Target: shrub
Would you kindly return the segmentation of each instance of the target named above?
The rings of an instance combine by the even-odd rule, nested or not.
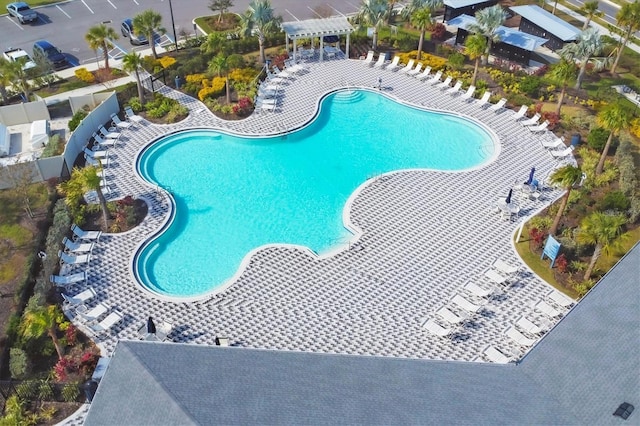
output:
[[[130,98],[127,104],[131,107],[133,111],[137,113],[143,111],[144,108],[139,98],[137,97],[134,97]]]
[[[173,123],[184,117],[188,115],[189,111],[186,107],[178,103],[172,106],[170,110],[166,115],[165,120],[169,123]]]
[[[446,28],[443,23],[437,22],[439,23],[436,23],[431,31],[431,38],[433,39],[442,40],[444,37],[446,33]]]
[[[65,402],[75,402],[80,394],[78,383],[74,382],[69,383],[65,384],[62,390],[62,396]]]
[[[64,143],[62,142],[59,134],[53,134],[50,138],[42,153],[41,158],[46,158],[62,154],[64,145]]]
[[[446,64],[446,59],[444,58],[426,53],[422,53],[420,62],[423,63],[423,67],[431,66],[433,70],[439,70],[444,68]],[[407,64],[410,59],[416,59],[418,51],[414,50],[409,52],[399,54],[401,64],[402,63]]]
[[[606,194],[602,200],[601,205],[602,210],[614,210],[618,211],[623,212],[629,209],[631,204],[630,200],[628,199],[622,191],[611,191]]]
[[[28,376],[31,370],[31,364],[26,352],[22,349],[18,348],[10,348],[10,360],[9,367],[12,378],[17,379],[23,379]]]
[[[82,121],[88,114],[86,111],[82,110],[78,110],[72,117],[72,118],[69,122],[69,128],[72,133],[79,125]]]
[[[233,106],[233,113],[237,115],[242,116],[248,115],[251,111],[253,107],[253,104],[251,99],[247,97],[244,97],[239,99],[237,104]]]
[[[534,98],[538,97],[539,90],[541,82],[539,77],[533,76],[525,76],[519,83],[520,90],[528,96]]]
[[[601,127],[594,127],[589,133],[587,137],[587,142],[589,147],[597,151],[602,151],[604,147],[609,136],[609,131]]]
[[[163,69],[164,69],[168,68],[176,63],[176,59],[170,56],[164,56],[158,60],[158,62]]]
[[[208,80],[203,80],[202,83],[204,87],[198,91],[198,98],[202,101],[207,98],[216,97],[223,95],[225,89],[226,79],[222,77],[214,77],[211,81],[211,86],[208,85]]]
[[[229,73],[229,79],[233,81],[234,85],[240,83],[244,83],[249,84],[253,82],[257,75],[257,71],[252,68],[236,68]]]
[[[86,83],[87,83],[91,84],[95,82],[95,78],[94,75],[85,68],[80,68],[76,70],[75,69],[74,73],[77,78]]]
[[[450,55],[449,56],[447,62],[450,67],[454,69],[459,69],[463,67],[465,61],[465,57],[462,53],[458,52],[455,52]]]

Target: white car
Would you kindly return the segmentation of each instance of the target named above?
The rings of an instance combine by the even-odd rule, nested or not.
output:
[[[9,50],[4,51],[4,57],[11,62],[17,62],[21,60],[24,61],[22,69],[26,71],[36,67],[36,63],[33,60],[25,50],[20,48],[16,48],[14,49],[10,48]]]

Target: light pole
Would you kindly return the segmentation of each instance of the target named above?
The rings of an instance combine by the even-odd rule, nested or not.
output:
[[[178,43],[176,33],[174,18],[172,6],[172,2],[173,1],[169,0],[170,15],[171,17],[172,27],[176,52],[178,51]]]

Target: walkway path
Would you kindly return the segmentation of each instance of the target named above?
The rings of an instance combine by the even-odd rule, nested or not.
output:
[[[500,334],[522,313],[534,319],[540,316],[530,307],[552,289],[529,272],[499,301],[491,301],[477,319],[463,328],[455,341],[435,338],[423,331],[420,324],[455,295],[468,280],[476,281],[497,257],[521,265],[509,241],[519,223],[500,221],[492,209],[493,202],[534,166],[541,177],[558,165],[539,143],[552,134],[537,137],[511,119],[509,110],[497,114],[462,101],[408,76],[369,68],[360,61],[339,59],[321,63],[310,63],[308,72],[298,76],[286,85],[275,112],[256,114],[243,121],[227,122],[213,116],[199,101],[165,87],[162,92],[185,103],[192,113],[183,122],[164,126],[148,124],[126,132],[126,143],[114,149],[106,173],[115,198],[131,194],[149,200],[149,215],[142,224],[127,234],[106,235],[97,245],[89,270],[89,285],[97,289],[99,300],[127,314],[125,320],[108,338],[95,338],[109,354],[119,338],[136,339],[136,331],[149,316],[173,322],[177,327],[171,338],[178,342],[213,344],[216,336],[228,336],[233,345],[258,348],[437,359],[474,360],[488,344],[510,349]],[[133,172],[136,154],[153,139],[174,130],[207,126],[241,134],[274,134],[286,128],[298,128],[313,117],[321,95],[337,88],[374,85],[381,76],[385,94],[407,104],[445,109],[473,118],[496,130],[502,149],[497,159],[477,170],[456,173],[432,171],[400,172],[372,180],[355,199],[350,210],[352,221],[364,231],[357,247],[320,261],[299,248],[268,247],[255,254],[237,282],[224,292],[203,303],[175,303],[152,298],[132,279],[130,262],[137,247],[166,221],[170,206],[167,196],[142,182]],[[557,191],[547,190],[541,201],[522,200],[523,212],[529,215],[560,195]],[[80,285],[70,293],[84,289]]]

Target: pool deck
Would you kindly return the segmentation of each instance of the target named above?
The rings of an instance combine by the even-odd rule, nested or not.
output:
[[[516,348],[501,335],[521,314],[535,320],[542,316],[531,307],[553,288],[527,270],[500,299],[488,301],[479,316],[459,329],[455,339],[436,338],[422,329],[421,324],[461,290],[467,281],[482,281],[483,272],[498,258],[523,267],[511,243],[512,235],[527,215],[534,213],[562,194],[547,187],[539,201],[520,198],[522,210],[518,221],[502,221],[493,206],[514,184],[525,181],[532,166],[539,180],[559,164],[539,143],[553,136],[548,132],[536,136],[511,118],[511,109],[496,113],[452,96],[431,85],[399,73],[371,68],[357,60],[335,59],[323,63],[309,62],[308,69],[284,85],[276,111],[255,114],[245,120],[229,122],[216,118],[199,101],[168,88],[160,90],[166,95],[178,99],[192,111],[186,120],[169,126],[146,123],[124,133],[125,143],[113,149],[105,172],[113,200],[128,195],[145,198],[151,206],[144,223],[127,233],[104,235],[96,246],[89,267],[89,283],[69,288],[71,295],[91,285],[99,294],[94,303],[102,302],[125,314],[125,319],[106,336],[94,336],[107,355],[112,352],[118,339],[138,339],[137,332],[149,316],[175,324],[171,339],[176,342],[213,345],[217,335],[228,337],[232,346],[284,350],[469,361],[476,359],[489,344],[509,352]],[[340,87],[373,87],[377,82],[381,76],[384,94],[413,105],[446,110],[470,117],[493,129],[501,142],[501,152],[494,161],[467,172],[412,171],[400,172],[371,179],[350,204],[350,220],[364,232],[356,245],[329,258],[317,259],[304,250],[288,247],[269,247],[257,251],[233,286],[206,301],[181,303],[159,300],[140,288],[131,275],[131,260],[138,246],[158,230],[167,219],[171,204],[166,194],[144,183],[135,173],[136,154],[152,140],[170,132],[189,128],[210,127],[248,135],[272,134],[301,126],[312,118],[322,95]],[[375,132],[376,123],[353,123]],[[181,268],[181,259],[175,259],[175,268]],[[87,330],[77,319],[73,320],[81,329]]]

